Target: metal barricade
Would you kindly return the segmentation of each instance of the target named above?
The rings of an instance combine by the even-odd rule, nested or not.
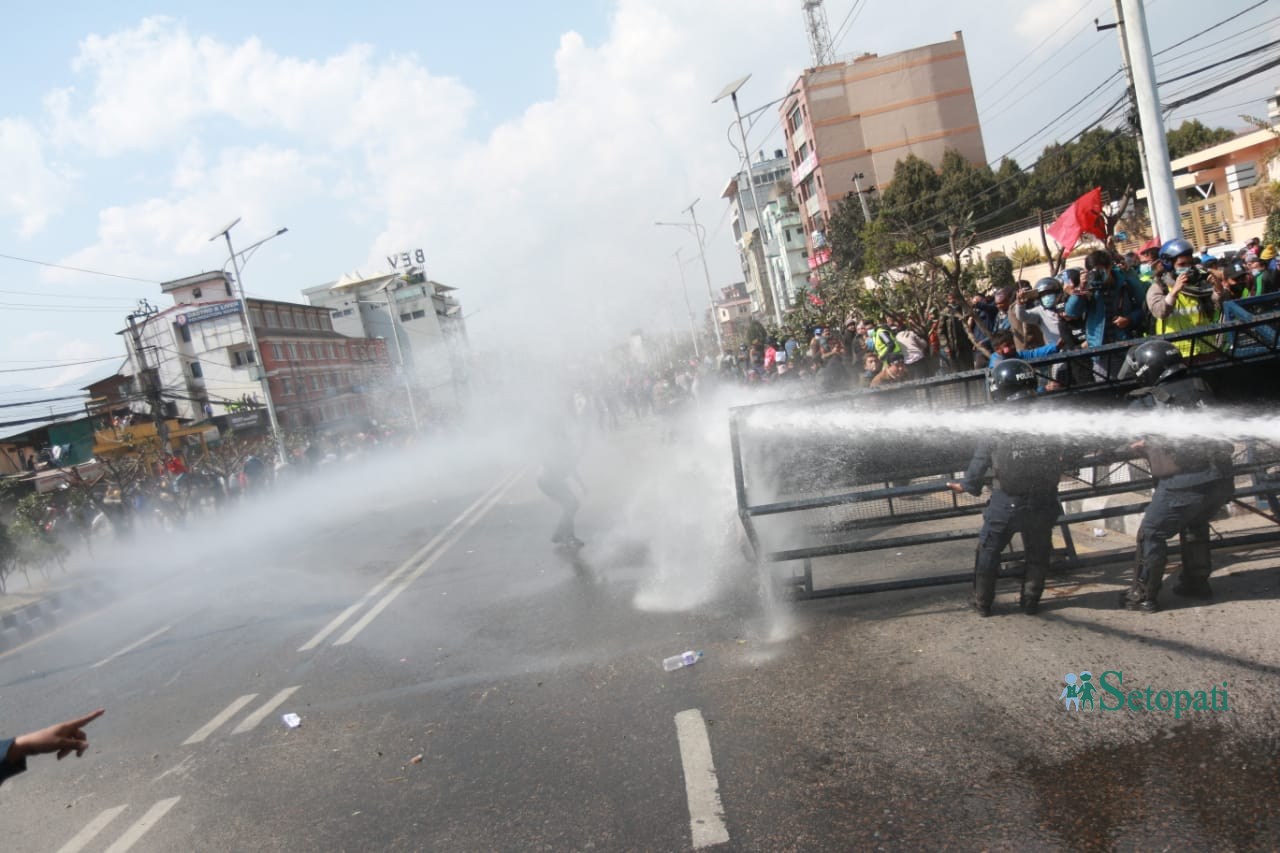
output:
[[[821,588],[814,582],[813,559],[905,549],[977,539],[984,500],[942,490],[968,464],[974,447],[925,441],[911,435],[860,432],[857,441],[840,441],[819,430],[812,434],[761,429],[761,425],[802,412],[820,419],[825,415],[850,413],[873,422],[878,413],[907,406],[937,414],[989,405],[985,371],[970,371],[877,389],[826,394],[736,408],[731,412],[730,435],[738,513],[755,560],[770,563],[798,562],[801,568],[791,576],[799,596],[807,597],[851,594],[968,581],[973,571],[960,569],[972,556],[956,560],[957,569],[886,579],[869,579]],[[1231,322],[1164,337],[1175,342],[1187,341],[1192,370],[1214,386],[1221,403],[1274,406],[1280,395],[1274,372],[1280,367],[1280,296],[1244,300]],[[1055,553],[1058,565],[1079,566],[1096,560],[1078,555],[1069,525],[1143,512],[1153,482],[1144,462],[1118,450],[1090,450],[1086,472],[1068,472],[1059,487],[1059,499],[1070,508],[1058,521],[1064,545]],[[1090,350],[1068,352],[1031,362],[1046,389],[1043,399],[1104,408],[1120,407],[1133,384],[1116,378],[1131,341]],[[1236,447],[1235,474],[1249,483],[1237,488],[1236,498],[1265,499],[1271,514],[1252,509],[1278,526],[1273,532],[1221,538],[1214,545],[1280,540],[1280,481],[1272,473],[1280,467],[1280,446],[1252,440]],[[1133,498],[1120,504],[1094,500],[1126,495]],[[1006,561],[1016,562],[1022,555],[1011,552]]]

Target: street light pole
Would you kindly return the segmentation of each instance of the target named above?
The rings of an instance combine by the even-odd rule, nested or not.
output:
[[[677,249],[675,253],[675,257],[679,271],[683,295],[689,317],[691,336],[695,357],[700,363],[701,359],[695,316],[689,298],[683,263],[681,259],[681,250]]]
[[[694,216],[692,229],[689,224],[683,223],[658,221],[653,224],[657,226],[665,226],[681,228],[686,231],[691,231],[697,241],[710,303],[709,309],[712,313],[714,330],[718,349],[721,357],[725,354],[719,322],[715,315],[716,305],[705,257],[705,243],[702,232],[703,230]],[[693,214],[692,205],[686,210]],[[688,302],[687,292],[685,301]]]
[[[287,462],[287,455],[270,387],[269,380],[245,295],[238,256],[234,249],[229,231],[240,221],[239,216],[210,238],[211,243],[220,236],[225,238],[235,275],[235,283],[239,305],[260,374],[259,378],[266,404],[272,433],[275,441],[279,462]],[[288,228],[282,228],[271,237],[285,233]],[[261,245],[264,240],[255,245]]]
[[[859,172],[854,174],[852,180],[859,200],[865,223],[871,223],[871,215],[868,202],[865,197],[864,192],[860,185],[860,179],[864,177],[863,173]],[[873,191],[874,187],[868,188],[867,192]]]
[[[767,259],[767,240],[763,219],[755,190],[751,167],[751,158],[736,92],[750,78],[749,74],[727,86],[711,103],[715,103],[727,96],[731,98],[741,141],[743,146],[746,179],[752,206],[760,236],[761,255],[760,260],[765,269],[765,275],[773,295],[776,322],[781,326],[784,319],[781,295],[774,283],[773,270]]]
[[[382,287],[386,302],[386,306],[395,344],[402,378],[407,396],[412,425],[415,433],[419,431],[419,425],[413,393],[406,366],[401,344],[396,312],[392,303],[392,285],[399,279],[393,279]]]
[[[697,221],[694,207],[700,199],[696,199],[685,209],[689,212],[693,224],[694,234],[699,246],[699,255],[704,274],[712,317],[714,331],[720,358],[724,358],[725,352],[719,318],[716,307],[716,302],[706,260],[704,240],[701,227]]]

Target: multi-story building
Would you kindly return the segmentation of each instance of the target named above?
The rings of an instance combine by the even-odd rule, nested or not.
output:
[[[785,194],[777,197],[762,208],[765,232],[768,236],[767,247],[767,259],[772,270],[773,280],[784,290],[786,306],[795,306],[799,289],[807,287],[810,272],[807,260],[809,254],[799,210],[790,194]]]
[[[267,427],[251,333],[255,337],[282,428],[330,428],[347,424],[358,425],[374,414],[369,392],[387,378],[389,363],[385,341],[344,335],[335,330],[328,309],[274,300],[247,299],[248,323],[226,273],[211,272],[163,283],[160,288],[175,304],[158,312],[132,316],[129,327],[122,331],[130,359],[123,372],[135,377],[147,370],[167,405],[166,415],[189,421],[212,420],[246,432]]]
[[[962,35],[957,31],[951,40],[885,55],[866,54],[850,60],[806,69],[780,107],[793,184],[811,251],[824,248],[822,236],[833,207],[855,190],[888,186],[896,163],[912,154],[938,166],[946,149],[954,149],[977,166],[987,162]]]
[[[401,366],[424,401],[455,402],[465,382],[465,364],[466,332],[460,303],[454,295],[455,288],[427,279],[416,267],[408,270],[366,277],[355,274],[345,276],[337,281],[303,290],[303,294],[312,305],[327,309],[336,330],[348,335],[387,340],[395,366]]]
[[[726,351],[731,352],[741,345],[748,342],[746,338],[747,330],[753,318],[752,301],[744,282],[721,288],[721,299],[716,302],[714,306],[716,320],[719,324]]]
[[[744,169],[729,180],[721,196],[731,203],[731,221],[752,312],[762,318],[774,318],[775,314],[775,300],[782,300],[784,311],[790,304],[785,295],[775,294],[774,284],[779,280],[770,278],[765,246],[753,207],[751,189],[755,191],[755,199],[764,217],[767,204],[786,196],[789,192],[790,164],[783,150],[775,150],[773,158],[766,158],[762,151],[750,166],[750,176]]]

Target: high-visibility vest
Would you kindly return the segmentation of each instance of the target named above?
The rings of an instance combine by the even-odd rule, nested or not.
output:
[[[1155,318],[1155,330],[1157,335],[1181,332],[1201,326],[1208,325],[1212,322],[1212,316],[1205,313],[1200,299],[1189,295],[1184,292],[1178,292],[1170,315],[1163,318]],[[1173,341],[1175,347],[1186,357],[1191,357],[1192,340]],[[1196,347],[1197,353],[1212,351],[1212,341],[1208,338],[1197,339]]]
[[[889,328],[883,326],[875,328],[872,334],[872,341],[876,354],[882,362],[890,354],[903,352],[903,348]]]

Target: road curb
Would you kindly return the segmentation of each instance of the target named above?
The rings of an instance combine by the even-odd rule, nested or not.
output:
[[[65,589],[51,592],[36,600],[8,611],[0,615],[0,653],[6,652],[56,628],[59,622],[77,614],[93,609],[113,599],[114,595],[106,583],[98,580],[90,580]]]

